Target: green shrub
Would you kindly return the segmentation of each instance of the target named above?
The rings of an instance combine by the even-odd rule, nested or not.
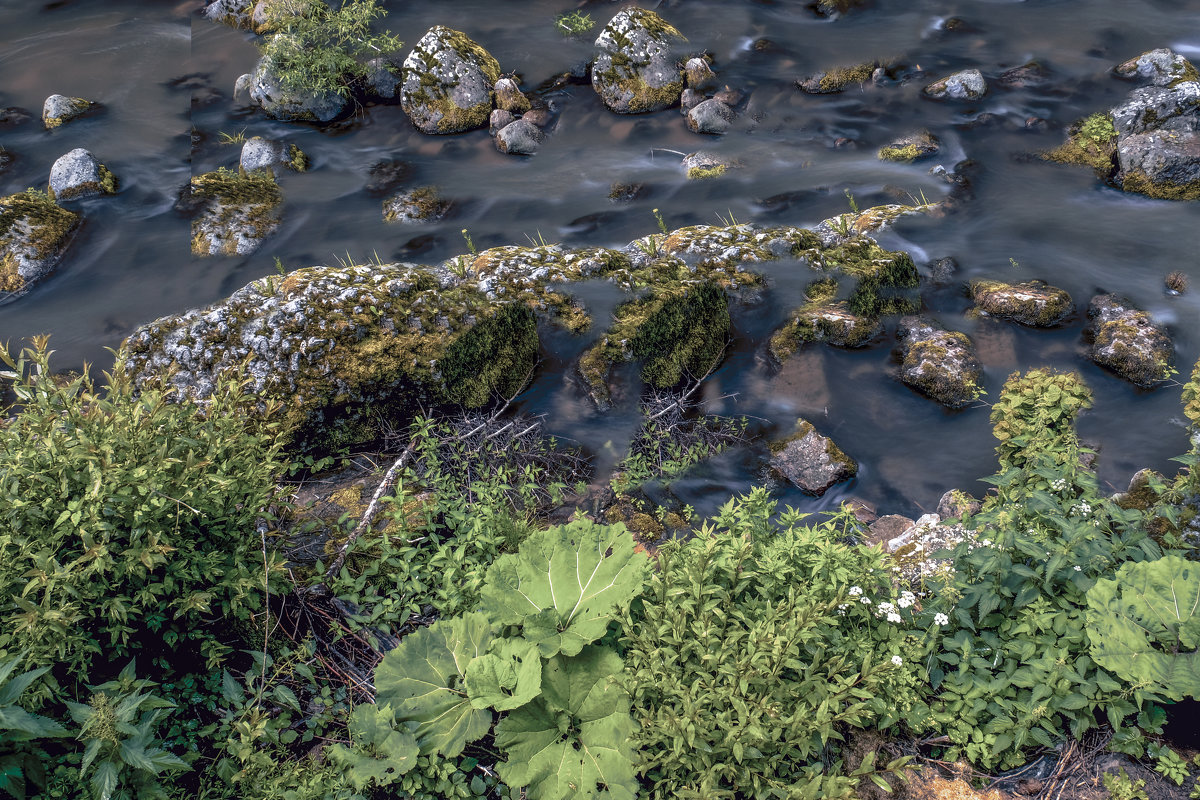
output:
[[[846,511],[816,526],[801,526],[803,516],[790,510],[775,518],[775,503],[758,488],[749,495],[730,502],[689,541],[662,546],[658,570],[622,622],[628,688],[639,729],[633,737],[649,798],[848,797],[863,775],[883,781],[870,760],[850,777],[841,771],[836,748],[851,728],[890,729],[903,721],[920,729],[925,712],[921,691],[925,633],[913,616],[914,596],[896,591],[882,551],[841,543],[854,522]]]
[[[17,401],[15,416],[0,425],[0,599],[0,634],[27,647],[32,666],[52,666],[51,676],[82,685],[96,659],[100,665],[129,657],[148,634],[166,656],[190,642],[212,661],[229,650],[207,623],[215,618],[246,620],[262,603],[264,568],[275,570],[255,526],[275,496],[273,478],[281,467],[272,427],[260,427],[246,411],[253,402],[236,376],[220,379],[204,409],[167,391],[136,392],[119,359],[101,391],[88,373],[65,377],[51,374],[44,337],[15,359],[0,348]]]
[[[46,785],[46,765],[50,759],[40,740],[65,737],[69,733],[60,723],[43,716],[29,713],[19,705],[22,694],[49,668],[45,667],[27,671],[13,677],[14,673],[24,654],[0,660],[0,794],[20,799],[26,797],[32,789],[44,789]]]

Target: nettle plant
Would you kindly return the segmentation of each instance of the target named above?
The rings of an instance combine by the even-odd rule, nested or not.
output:
[[[375,669],[376,705],[355,708],[349,725],[354,747],[336,746],[332,756],[346,766],[351,781],[362,788],[394,784],[424,756],[459,757],[467,746],[494,731],[494,743],[508,758],[496,770],[510,789],[522,789],[531,800],[600,797],[633,799],[637,790],[631,745],[634,722],[629,712],[629,697],[618,683],[624,662],[613,648],[595,643],[606,636],[610,624],[643,586],[651,564],[635,551],[633,539],[623,525],[604,526],[578,520],[528,536],[517,553],[500,556],[487,572],[480,610],[445,619],[410,634]]]
[[[928,606],[946,614],[951,623],[930,661],[933,718],[953,743],[946,758],[964,757],[988,769],[1015,767],[1027,761],[1026,748],[1054,746],[1068,736],[1076,739],[1105,720],[1115,729],[1114,747],[1140,756],[1143,749],[1142,731],[1158,731],[1164,717],[1154,695],[1116,678],[1105,662],[1092,656],[1085,630],[1088,592],[1123,563],[1158,558],[1162,549],[1146,535],[1144,513],[1125,509],[1101,494],[1094,475],[1081,464],[1082,449],[1074,429],[1075,414],[1090,405],[1090,392],[1077,375],[1036,370],[1009,378],[992,412],[1001,472],[991,479],[997,490],[974,520],[976,537],[950,551],[955,569],[931,582],[933,600]]]

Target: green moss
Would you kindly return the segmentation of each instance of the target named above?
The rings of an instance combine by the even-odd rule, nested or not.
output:
[[[611,65],[597,75],[601,83],[616,87],[623,93],[628,92],[631,96],[628,102],[629,113],[641,113],[671,106],[678,102],[684,86],[684,76],[681,69],[676,69],[674,79],[661,86],[651,86],[637,75],[638,68],[646,65],[633,62],[622,50],[628,43],[627,37],[610,24],[604,31],[613,39],[615,51],[607,54],[611,60]],[[658,40],[676,38],[687,41],[680,32],[654,12],[634,7],[627,9],[630,19]]]
[[[446,213],[450,204],[441,197],[436,186],[417,187],[397,197],[390,198],[383,201],[384,220],[389,222],[398,220],[402,218],[422,220],[439,218]],[[398,199],[403,202],[395,203]]]
[[[926,157],[931,154],[929,148],[923,148],[914,143],[897,147],[881,147],[877,154],[879,159],[889,161],[901,163],[912,163],[917,160]]]
[[[718,177],[726,173],[728,166],[721,164],[710,166],[699,166],[688,168],[686,175],[687,179],[692,180],[700,180]]]
[[[43,117],[44,126],[48,129],[54,129],[92,109],[95,104],[84,98],[74,97],[70,99],[70,108],[71,114],[58,117]]]
[[[819,82],[819,91],[823,93],[834,93],[843,91],[849,84],[862,84],[868,81],[878,66],[878,62],[872,61],[852,66],[835,68],[828,71],[822,76]]]
[[[12,253],[4,253],[0,258],[0,293],[10,293],[20,291],[25,285],[25,281],[19,272],[19,265]]]
[[[1187,183],[1175,183],[1168,181],[1153,181],[1143,172],[1134,170],[1121,174],[1121,186],[1124,191],[1142,194],[1156,199],[1189,201],[1200,199],[1200,180]]]
[[[1105,112],[1099,112],[1074,123],[1068,131],[1068,139],[1063,145],[1044,154],[1045,160],[1092,167],[1104,180],[1111,178],[1117,167],[1117,135],[1111,115]]]
[[[1183,66],[1178,75],[1168,84],[1168,88],[1176,88],[1180,83],[1200,81],[1200,71],[1189,61],[1185,59],[1183,62]]]
[[[310,159],[306,153],[294,144],[289,144],[287,150],[286,156],[287,160],[287,166],[294,171],[303,173],[307,171],[310,165]]]
[[[1094,355],[1098,363],[1108,367],[1138,386],[1151,387],[1170,377],[1174,372],[1171,355],[1173,351],[1165,335],[1160,332],[1148,333],[1155,330],[1149,315],[1138,311],[1134,318],[1141,321],[1141,325],[1119,318],[1099,325],[1095,333]],[[1133,345],[1148,336],[1164,340],[1167,346],[1151,350]]]
[[[970,283],[969,292],[980,309],[991,315],[1035,327],[1047,327],[1055,325],[1071,312],[1073,306],[1070,296],[1065,290],[1048,285],[1044,281],[1036,280],[1015,284],[989,280],[975,280]]]
[[[450,98],[446,88],[433,74],[438,64],[434,54],[419,47],[412,52],[424,62],[425,70],[418,73],[419,87],[405,104],[406,108],[416,106],[429,106],[441,115],[437,123],[437,132],[442,133],[452,133],[477,128],[486,124],[492,109],[494,95],[491,88],[501,76],[500,65],[488,51],[461,32],[444,26],[436,26],[440,40],[467,62],[477,65],[481,71],[489,88],[487,98],[476,105],[464,109],[456,105]]]
[[[532,365],[536,363],[539,343],[535,316],[526,305],[510,304],[501,307],[496,313],[476,324],[452,343],[438,364],[446,398],[453,403],[469,408],[481,407],[491,400],[511,397],[521,389]]]
[[[831,277],[825,277],[813,281],[808,284],[805,289],[805,295],[808,300],[813,303],[823,303],[831,301],[836,296],[838,289],[838,283],[836,279]]]
[[[624,304],[615,313],[617,323],[608,336],[619,335],[619,330],[628,330],[633,334],[629,339],[629,352],[634,359],[643,361],[642,378],[653,387],[666,388],[676,385],[686,378],[698,378],[709,370],[726,345],[730,323],[727,298],[723,290],[712,284],[706,283],[690,288]]]
[[[0,199],[0,246],[11,252],[13,245],[19,241],[27,242],[32,250],[32,258],[39,260],[50,257],[58,251],[79,220],[79,215],[57,205],[49,195],[32,188]]]
[[[961,408],[984,394],[979,381],[982,372],[977,368],[962,370],[953,374],[944,367],[954,359],[950,349],[969,352],[972,348],[969,338],[961,332],[943,332],[940,336],[915,342],[906,349],[903,365],[905,382],[941,403],[952,408]]]
[[[850,312],[858,316],[873,318],[887,314],[909,313],[919,308],[919,302],[902,291],[915,288],[919,285],[919,274],[910,256],[903,251],[887,251],[868,236],[853,236],[837,246],[821,251],[804,251],[803,255],[818,269],[837,271],[858,279],[849,299]]]
[[[871,320],[850,315],[844,303],[822,304],[815,303],[796,310],[790,320],[773,334],[768,344],[769,352],[780,362],[785,361],[805,343],[826,342],[838,347],[853,348],[861,347],[871,341],[881,330],[879,324]]]

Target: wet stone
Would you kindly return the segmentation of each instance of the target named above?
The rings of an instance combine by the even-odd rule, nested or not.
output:
[[[530,155],[535,154],[546,136],[539,127],[524,119],[519,119],[506,126],[497,133],[496,138],[497,148],[502,152],[515,155]]]
[[[57,94],[47,97],[43,104],[42,119],[46,128],[52,129],[84,115],[97,108],[99,104],[84,98],[66,96]]]
[[[1156,324],[1146,312],[1136,309],[1127,299],[1109,294],[1093,297],[1089,303],[1088,316],[1090,321],[1087,333],[1092,340],[1089,353],[1094,362],[1111,370],[1123,378],[1141,387],[1154,386],[1170,376],[1174,350],[1173,342],[1163,327]]]
[[[57,159],[51,169],[49,179],[50,195],[59,201],[63,201],[116,193],[116,180],[112,173],[89,152],[83,148],[76,148]]]
[[[440,220],[447,214],[451,206],[450,202],[441,198],[435,187],[425,186],[402,192],[384,201],[383,206],[383,217],[385,221],[410,224]]]
[[[978,311],[986,315],[1009,320],[1032,327],[1051,327],[1061,322],[1075,310],[1069,294],[1064,290],[1047,284],[1043,281],[1036,280],[1015,284],[1009,284],[998,281],[978,280],[970,284],[970,293]]]
[[[1030,61],[1023,65],[1006,70],[997,77],[997,83],[1009,89],[1032,88],[1044,85],[1049,80],[1050,72],[1046,66],[1037,61]]]
[[[481,127],[487,124],[493,104],[493,87],[500,78],[500,65],[489,52],[461,32],[441,25],[429,29],[406,58],[403,65],[403,82],[400,93],[401,106],[417,129],[426,134],[450,134]]]
[[[940,152],[941,145],[937,137],[927,130],[923,130],[899,138],[881,148],[878,152],[878,159],[903,163],[910,163],[935,156]]]
[[[516,82],[511,78],[504,77],[497,81],[494,86],[495,104],[496,108],[511,112],[516,116],[520,116],[531,108],[530,102],[520,90]]]
[[[981,384],[982,369],[970,339],[964,333],[947,331],[931,319],[920,317],[905,317],[900,322],[897,335],[901,342],[902,357],[901,380],[907,385],[925,394],[948,408],[961,408],[973,402],[982,392]]]
[[[679,102],[684,83],[672,48],[684,39],[677,30],[654,12],[638,8],[628,8],[618,12],[605,27],[594,42],[598,52],[592,70],[592,85],[607,107],[616,113],[627,114],[645,113],[670,107]]]
[[[501,130],[516,121],[517,117],[510,111],[498,108],[492,111],[489,117],[489,134],[494,136]]]
[[[845,454],[832,440],[818,433],[811,423],[799,418],[794,434],[772,445],[771,467],[791,483],[807,493],[819,496],[836,484],[854,477],[857,473],[858,464]]]
[[[735,115],[732,109],[727,105],[715,99],[710,99],[699,103],[687,113],[687,125],[693,132],[705,134],[723,134],[729,130]]]
[[[958,72],[934,82],[925,87],[923,91],[926,96],[935,99],[962,100],[970,101],[981,98],[987,92],[987,85],[979,69],[969,69]]]
[[[271,118],[287,121],[331,122],[348,111],[348,99],[334,92],[316,93],[284,88],[274,63],[271,59],[265,57],[259,60],[253,73],[239,79],[239,86],[244,87],[251,101],[256,104]],[[239,88],[235,85],[235,98],[239,93]],[[287,34],[274,34],[280,36]]]

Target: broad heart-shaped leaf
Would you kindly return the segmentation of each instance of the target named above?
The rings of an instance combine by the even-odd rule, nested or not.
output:
[[[527,787],[529,800],[563,800],[567,798],[600,798],[604,800],[633,800],[638,787],[630,742],[634,730],[628,695],[614,681],[624,666],[618,654],[604,647],[587,646],[576,657],[555,656],[544,666],[542,696],[509,714],[497,724],[495,742],[506,752],[507,760],[497,768],[509,788]]]
[[[1098,664],[1130,682],[1147,682],[1150,689],[1176,702],[1186,696],[1200,697],[1200,564],[1173,554],[1154,561],[1124,564],[1111,580],[1101,579],[1087,592],[1087,628],[1093,657]]]
[[[600,638],[617,609],[641,590],[650,566],[648,558],[635,552],[633,538],[623,524],[604,526],[582,519],[530,535],[521,545],[518,553],[501,556],[489,569],[482,592],[484,606],[494,621],[506,625],[522,625],[524,638],[536,644],[544,657],[578,654],[584,646]]]
[[[364,704],[356,707],[351,715],[349,727],[355,746],[354,751],[338,743],[331,750],[332,758],[347,769],[347,776],[356,788],[361,790],[373,785],[383,787],[394,782],[415,765],[419,750],[415,737],[406,729],[397,730],[393,711],[390,705],[381,706]]]
[[[492,722],[490,710],[473,708],[468,698],[464,681],[467,664],[488,651],[496,631],[483,612],[474,612],[448,620],[441,620],[404,638],[399,645],[386,655],[375,671],[376,703],[392,705],[398,722],[416,722],[415,735],[422,756],[437,753],[450,757],[460,755],[466,744],[487,734]]]
[[[491,652],[472,660],[467,667],[465,678],[468,695],[474,708],[492,708],[498,711],[508,711],[519,707],[534,699],[541,692],[542,676],[541,659],[537,647],[523,638],[500,640]]]

